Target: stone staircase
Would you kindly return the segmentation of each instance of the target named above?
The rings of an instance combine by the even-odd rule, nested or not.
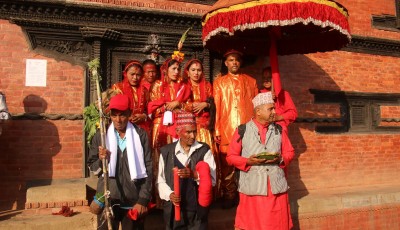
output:
[[[37,211],[39,209],[45,209],[59,208],[63,206],[74,207],[86,207],[91,200],[90,195],[93,196],[94,191],[96,186],[97,180],[96,178],[83,178],[81,179],[75,179],[45,180],[32,181],[27,184],[26,200],[25,207],[26,211],[31,212]]]
[[[88,210],[84,211],[79,211],[71,217],[66,217],[49,214],[50,210],[43,211],[45,209],[41,209],[42,211],[32,215],[32,212],[21,211],[10,213],[7,215],[0,215],[0,229],[5,230],[17,230],[21,229],[28,230],[50,230],[54,229],[59,230],[87,230],[106,229],[106,225],[100,226],[102,224],[97,222],[97,216],[90,213]],[[236,209],[234,208],[228,210],[222,209],[220,203],[216,202],[212,207],[209,216],[209,230],[218,230],[233,229],[234,218]],[[162,210],[154,210],[146,217],[145,226],[145,230],[161,230],[165,229],[162,213]]]
[[[294,229],[304,229],[308,230],[319,229],[348,229],[348,226],[355,226],[350,229],[400,229],[400,185],[375,185],[360,187],[352,187],[332,189],[321,191],[309,191],[302,195],[297,191],[291,191],[289,195],[293,221],[295,225]],[[54,181],[50,184],[42,186],[33,186],[28,188],[26,210],[12,211],[0,213],[0,229],[4,230],[31,229],[37,230],[44,229],[55,229],[59,230],[78,229],[87,230],[98,229],[97,217],[90,213],[87,205],[96,185],[96,179],[81,179],[75,180]],[[236,212],[235,208],[226,210],[221,208],[221,203],[217,201],[212,206],[209,216],[209,229],[216,230],[233,229],[234,220]],[[145,224],[145,229],[155,230],[164,228],[161,210],[153,210],[147,217]],[[52,211],[59,209],[63,205],[69,206],[77,213],[71,217],[51,215]]]

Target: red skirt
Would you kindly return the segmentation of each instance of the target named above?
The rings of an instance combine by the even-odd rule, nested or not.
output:
[[[276,195],[272,194],[270,187],[270,183],[268,181],[268,196],[261,196],[257,195],[253,196],[249,196],[242,193],[239,193],[240,200],[237,209],[235,221],[235,227],[240,229],[247,230],[290,230],[293,226],[292,220],[291,218],[289,202],[287,193],[278,194]]]

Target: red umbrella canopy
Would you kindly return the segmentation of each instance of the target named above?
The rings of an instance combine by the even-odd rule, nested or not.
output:
[[[351,39],[348,21],[348,13],[346,8],[336,2],[329,0],[256,0],[251,1],[237,0],[219,0],[211,9],[208,13],[203,16],[203,31],[202,35],[203,45],[210,50],[222,53],[230,49],[235,49],[248,54],[268,54],[270,48],[276,40],[276,46],[277,54],[283,55],[290,54],[301,54],[337,50],[345,46]]]

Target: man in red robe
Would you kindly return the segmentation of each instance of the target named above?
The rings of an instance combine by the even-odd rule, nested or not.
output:
[[[258,94],[253,100],[254,110],[254,116],[252,120],[247,123],[240,126],[236,129],[229,147],[227,158],[227,162],[239,169],[239,177],[238,188],[240,201],[237,210],[235,221],[235,229],[258,230],[288,230],[293,226],[291,218],[287,192],[288,188],[285,171],[291,161],[294,157],[294,151],[287,134],[287,126],[274,123],[275,117],[275,107],[271,92]]]
[[[262,83],[262,88],[259,92],[271,92],[275,103],[276,116],[275,117],[275,122],[280,121],[284,121],[284,124],[287,126],[295,121],[298,115],[297,110],[293,102],[289,93],[285,89],[281,89],[278,95],[276,96],[273,89],[273,84],[272,79],[272,73],[270,67],[263,68]],[[278,84],[280,85],[280,81]]]

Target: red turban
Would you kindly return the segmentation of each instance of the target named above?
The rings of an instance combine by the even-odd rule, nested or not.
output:
[[[121,111],[125,111],[129,109],[130,109],[130,102],[128,96],[123,94],[117,94],[110,99],[109,107],[110,111],[111,109],[115,109]]]

